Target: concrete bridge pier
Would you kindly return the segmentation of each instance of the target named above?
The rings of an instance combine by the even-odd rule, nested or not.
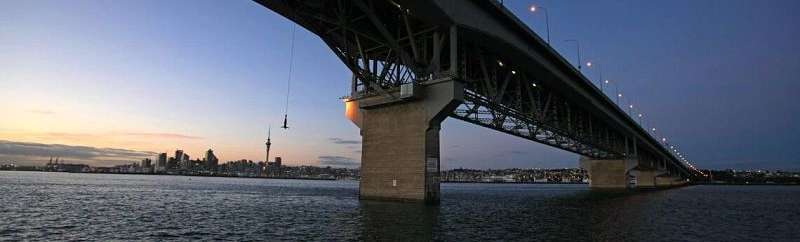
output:
[[[629,185],[629,177],[631,169],[636,166],[637,161],[634,159],[597,160],[586,157],[581,157],[580,162],[580,167],[587,171],[589,178],[589,185],[591,189],[598,190],[620,190],[627,189]]]
[[[656,186],[659,188],[668,188],[672,186],[673,186],[673,182],[675,179],[675,178],[668,175],[663,175],[665,176],[660,176],[656,177]]]
[[[687,181],[684,179],[680,177],[672,176],[673,175],[664,174],[664,175],[656,177],[656,187],[661,188],[667,188],[686,185]]]
[[[440,123],[463,101],[463,87],[459,82],[446,78],[422,83],[414,87],[406,86],[401,90],[390,91],[382,95],[348,101],[346,105],[346,116],[361,129],[362,143],[361,175],[359,195],[361,199],[378,200],[392,200],[422,202],[436,204],[439,200],[439,139]]]
[[[637,170],[635,175],[636,179],[636,188],[643,189],[649,189],[656,188],[656,180],[657,176],[661,173],[657,170]]]

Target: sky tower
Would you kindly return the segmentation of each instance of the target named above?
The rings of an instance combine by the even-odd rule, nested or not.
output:
[[[269,154],[271,143],[271,138],[270,140],[271,132],[271,125],[268,129],[268,136],[267,140],[265,144],[266,144],[266,156],[265,163],[269,161]]]

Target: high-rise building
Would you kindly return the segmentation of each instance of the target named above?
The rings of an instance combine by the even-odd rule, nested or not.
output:
[[[179,163],[181,164],[183,169],[186,170],[187,170],[191,169],[192,165],[192,161],[190,159],[189,155],[185,153],[183,153],[183,156],[181,160],[183,162]]]
[[[185,169],[186,167],[184,157],[185,156],[184,151],[179,149],[175,151],[175,157],[174,155],[175,163],[175,169]]]
[[[152,160],[150,158],[146,158],[141,161],[141,167],[144,168],[150,168],[152,164]]]
[[[273,162],[267,162],[267,168],[266,168],[268,176],[279,177],[281,177],[281,164],[282,160],[281,157],[275,157],[275,161]]]
[[[218,158],[214,155],[213,150],[209,149],[206,153],[205,160],[206,162],[206,166],[209,171],[216,171],[216,170],[218,163]]]
[[[174,157],[176,161],[180,163],[181,162],[183,161],[184,154],[183,150],[177,150],[175,151],[175,155]]]
[[[178,168],[178,160],[173,157],[169,157],[167,163],[166,169],[169,170],[173,170]]]
[[[155,171],[158,172],[160,172],[166,170],[167,164],[167,153],[160,153],[156,162],[156,167]]]

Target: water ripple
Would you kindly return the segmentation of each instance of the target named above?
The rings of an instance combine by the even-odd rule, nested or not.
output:
[[[696,186],[670,190],[639,193],[605,194],[592,193],[582,185],[442,184],[442,204],[436,207],[413,204],[358,200],[358,182],[247,179],[199,177],[14,172],[0,172],[0,240],[157,240],[182,241],[197,240],[342,241],[368,240],[395,241],[652,241],[800,241],[796,220],[800,215],[798,187],[766,186]]]

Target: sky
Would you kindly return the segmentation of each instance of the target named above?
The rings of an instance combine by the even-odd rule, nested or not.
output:
[[[182,149],[195,159],[211,148],[222,161],[242,159],[263,160],[267,128],[272,125],[272,157],[281,156],[288,165],[327,165],[357,167],[360,159],[360,138],[358,129],[343,116],[344,107],[338,97],[348,95],[350,73],[316,35],[297,27],[288,114],[290,130],[279,129],[284,114],[293,23],[252,1],[175,0],[171,1],[12,1],[0,1],[0,163],[41,164],[51,156],[96,165],[124,164],[159,153]],[[796,41],[800,38],[800,1],[694,0],[662,1],[537,1],[505,0],[505,5],[544,39],[546,35],[544,14],[527,10],[533,4],[548,9],[552,46],[569,60],[576,61],[576,45],[566,39],[580,40],[582,62],[593,61],[593,68],[584,68],[583,74],[597,82],[600,68],[604,79],[612,80],[637,111],[643,113],[645,126],[657,128],[659,137],[666,137],[700,168],[773,169],[800,169],[800,130],[795,125],[800,119],[800,48]],[[449,118],[441,125],[442,168],[537,168],[577,167],[577,155]]]

